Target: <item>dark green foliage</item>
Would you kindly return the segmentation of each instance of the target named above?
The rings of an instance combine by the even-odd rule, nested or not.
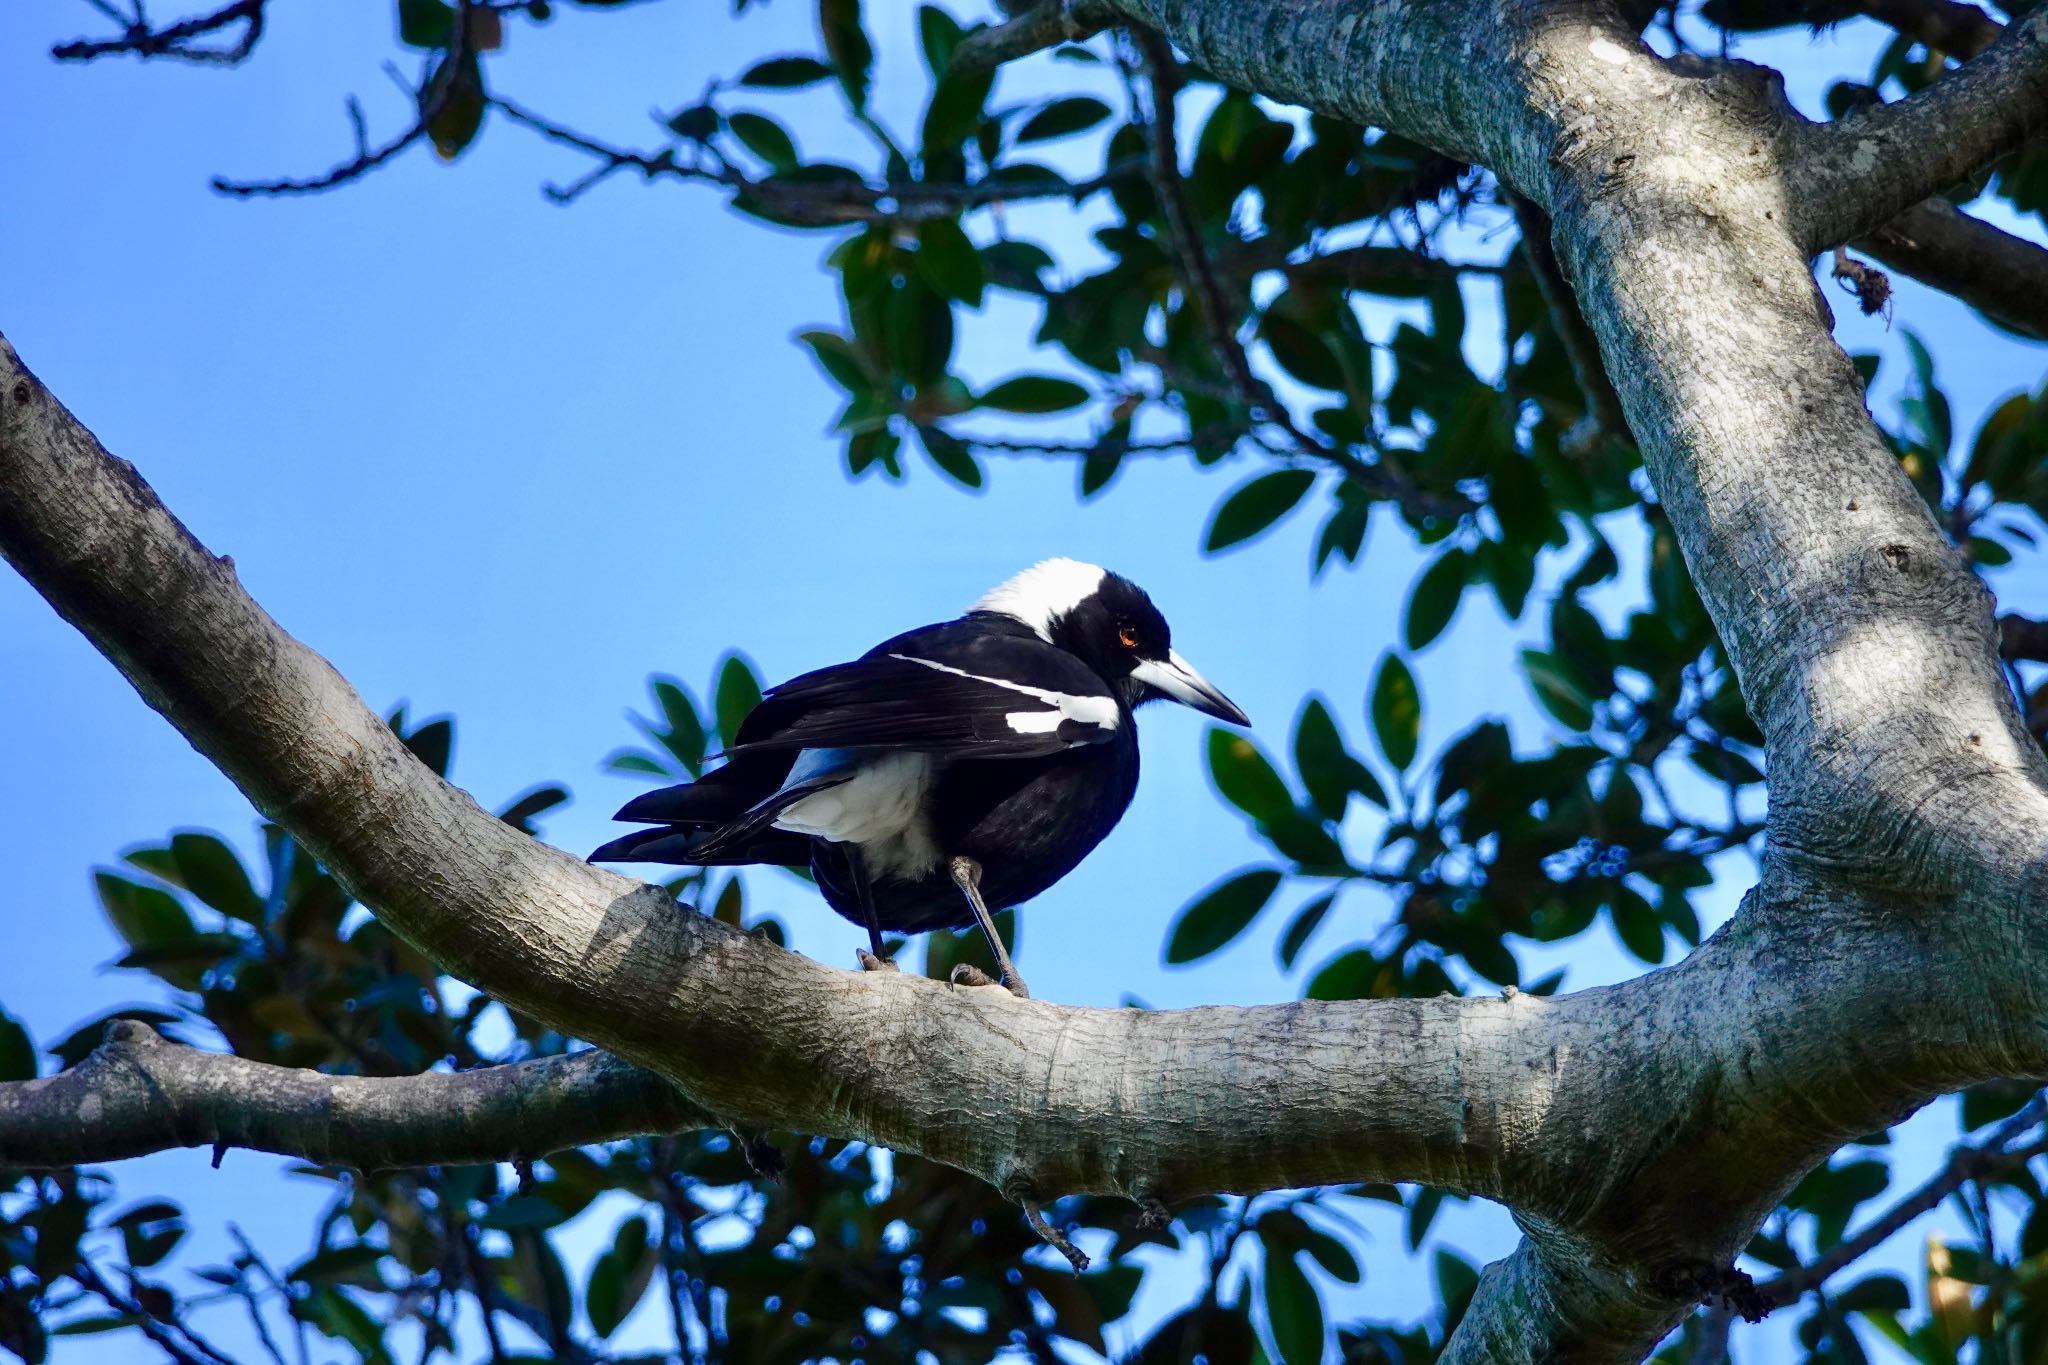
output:
[[[815,52],[767,52],[670,115],[660,158],[722,173],[734,207],[775,229],[817,233],[840,315],[796,331],[840,405],[830,433],[848,475],[987,486],[986,455],[1001,443],[1074,460],[1081,497],[1120,497],[1119,470],[1140,453],[1221,471],[1211,518],[1186,534],[1212,554],[1303,528],[1315,574],[1361,563],[1374,534],[1424,548],[1420,571],[1323,591],[1398,595],[1400,632],[1367,678],[1313,678],[1288,742],[1216,729],[1206,743],[1213,784],[1263,847],[1253,868],[1189,865],[1190,903],[1162,930],[1168,963],[1228,962],[1258,927],[1306,998],[1328,1000],[1561,987],[1563,973],[1523,980],[1529,946],[1606,940],[1650,964],[1700,940],[1694,897],[1760,835],[1763,745],[1626,432],[1580,433],[1589,408],[1493,179],[1397,136],[1279,110],[1186,69],[1178,176],[1157,175],[1142,76],[1133,100],[1099,40],[1025,102],[949,65],[981,12],[919,6],[914,52],[877,52],[858,0],[817,0]],[[1097,1268],[1074,1277],[992,1190],[934,1163],[782,1134],[783,1181],[756,1179],[732,1137],[714,1132],[555,1154],[523,1171],[475,1167],[344,1177],[304,1253],[196,1267],[180,1251],[193,1215],[156,1199],[123,1203],[101,1172],[0,1180],[0,1347],[40,1361],[51,1334],[122,1333],[179,1316],[202,1292],[248,1303],[337,1358],[479,1354],[452,1326],[457,1305],[487,1297],[516,1350],[571,1360],[615,1356],[637,1308],[694,1360],[973,1361],[1121,1345],[1132,1362],[1428,1363],[1471,1299],[1477,1272],[1430,1240],[1445,1194],[1380,1186],[1183,1203],[1166,1229],[1142,1231],[1128,1205],[1070,1198],[1051,1213],[1085,1232]],[[182,830],[96,874],[97,900],[125,948],[115,964],[145,997],[43,1044],[56,1064],[76,1065],[113,1017],[139,1018],[193,1042],[288,1065],[379,1075],[561,1052],[570,1042],[457,985],[371,919],[281,831],[267,826],[253,867],[216,835]],[[2022,1168],[1967,1187],[1958,1204],[1974,1238],[1930,1248],[1919,1283],[1848,1273],[1794,1310],[1808,1362],[1859,1362],[1879,1337],[1917,1361],[2048,1360],[2048,1204]],[[2048,383],[2006,398],[1972,427],[1941,386],[1945,360],[1904,327],[1905,385],[1871,390],[1900,464],[1960,546],[1989,571],[2036,547],[2048,504]],[[720,660],[704,693],[662,676],[608,768],[668,783],[701,775],[759,695],[759,678],[738,654]],[[1751,1269],[1789,1269],[1823,1252],[1900,1195],[1874,1134],[1802,1179],[1747,1251]],[[478,134],[494,42],[456,42],[454,5],[396,0],[395,31],[439,99],[432,141],[452,158]],[[1439,1300],[1390,1322],[1353,1321],[1346,1286],[1396,1248],[1359,1237],[1351,1212],[1373,1202],[1399,1210],[1408,1250],[1430,1257]],[[1448,720],[1436,688],[1461,634],[1496,609],[1516,626],[1487,716]],[[993,293],[1030,310],[1041,352],[1018,374],[967,373],[958,342]],[[1948,60],[1903,36],[1828,93],[1830,113],[1925,87]],[[1847,4],[1712,0],[1688,20],[1732,34],[1845,20]],[[2019,214],[2048,214],[2048,149],[2010,156],[1978,189]],[[706,913],[783,941],[782,927],[750,913],[742,878],[693,872],[673,888]],[[1128,1315],[1152,1246],[1186,1249],[1182,1307],[1141,1323]],[[1092,238],[1025,238],[1009,205],[1081,202]],[[2016,1085],[1975,1088],[1958,1109],[1979,1137],[2034,1093]],[[993,965],[978,935],[931,935],[924,969]],[[37,1073],[33,1041],[0,1012],[0,1081]],[[448,770],[453,729],[393,721],[428,766]],[[525,831],[568,794],[549,784],[512,798],[501,817]],[[564,1266],[561,1228],[578,1217],[603,1223],[593,1263]],[[851,164],[806,159],[804,147],[843,146],[834,118],[859,131]],[[1705,1330],[1696,1319],[1659,1359],[1690,1361]],[[2030,663],[2014,681],[2047,714],[2048,689]],[[876,109],[915,111],[893,129]]]

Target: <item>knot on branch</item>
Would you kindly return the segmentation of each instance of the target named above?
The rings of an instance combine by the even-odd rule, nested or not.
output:
[[[1748,1274],[1731,1265],[1718,1265],[1702,1260],[1668,1262],[1658,1267],[1651,1276],[1652,1287],[1659,1294],[1672,1300],[1735,1312],[1748,1322],[1759,1322],[1776,1306]]]

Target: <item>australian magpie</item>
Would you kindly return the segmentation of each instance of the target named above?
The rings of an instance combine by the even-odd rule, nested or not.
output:
[[[1051,559],[1022,572],[982,597],[960,618],[898,634],[854,661],[807,673],[769,690],[741,724],[722,765],[695,782],[651,792],[628,803],[615,818],[655,826],[614,839],[592,854],[591,861],[808,866],[832,909],[870,932],[864,967],[887,968],[880,931],[922,932],[979,922],[1010,990],[1026,995],[990,914],[1037,896],[1069,872],[1118,822],[1133,796],[1140,768],[1133,708],[1155,698],[1169,698],[1236,725],[1248,717],[1172,649],[1168,625],[1144,591],[1123,576],[1069,559]]]

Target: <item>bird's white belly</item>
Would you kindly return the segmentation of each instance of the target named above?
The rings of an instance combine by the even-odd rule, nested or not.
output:
[[[840,750],[805,750],[800,754],[788,780],[792,783],[851,768],[849,779],[792,803],[773,821],[778,828],[823,839],[860,845],[869,877],[918,879],[937,863],[940,851],[922,807],[935,775],[931,756],[916,751],[859,756]]]

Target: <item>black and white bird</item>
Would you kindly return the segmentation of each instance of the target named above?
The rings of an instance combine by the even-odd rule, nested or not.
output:
[[[1164,697],[1238,726],[1248,718],[1172,648],[1168,624],[1143,590],[1124,577],[1072,559],[1051,559],[1022,572],[982,597],[960,618],[896,635],[855,661],[811,672],[769,690],[741,725],[722,766],[695,782],[651,792],[625,805],[617,819],[655,826],[617,838],[591,854],[592,861],[709,865],[770,864],[809,867],[831,908],[870,932],[864,967],[884,969],[882,930],[915,933],[980,923],[1009,989],[1026,995],[990,915],[1042,893],[1075,867],[1116,825],[1132,799],[1140,770],[1134,707]]]

